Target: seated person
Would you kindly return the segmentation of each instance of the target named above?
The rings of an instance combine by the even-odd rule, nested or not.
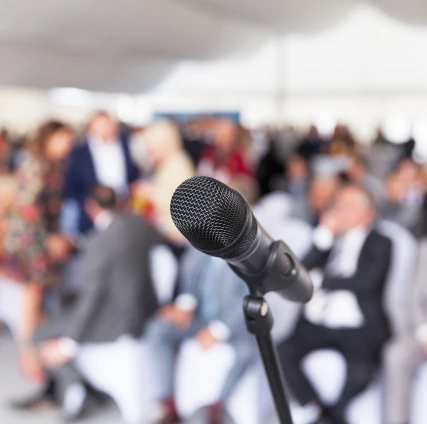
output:
[[[401,163],[396,171],[389,176],[386,182],[386,199],[380,211],[383,219],[389,220],[398,223],[410,231],[417,237],[421,236],[423,231],[423,212],[422,208],[425,190],[423,184],[420,168],[412,160],[406,160]]]
[[[240,379],[256,356],[256,346],[252,336],[246,330],[242,307],[244,297],[249,293],[245,283],[236,276],[222,259],[211,257],[192,249],[187,252],[182,264],[181,293],[174,303],[159,310],[156,317],[148,326],[146,336],[152,355],[151,362],[157,373],[157,381],[155,386],[159,388],[156,398],[160,403],[162,414],[159,424],[174,423],[179,419],[173,398],[174,380],[174,366],[176,349],[187,339],[195,338],[202,349],[206,350],[220,342],[228,342],[233,346],[236,356],[234,365],[226,380],[219,402],[209,408],[210,423],[221,423],[224,404],[229,398]]]
[[[335,172],[330,173],[315,175],[309,185],[307,197],[297,197],[293,196],[294,203],[291,212],[291,216],[302,220],[313,226],[317,225],[322,214],[330,205],[340,185],[340,180]]]
[[[417,370],[427,361],[427,307],[426,298],[427,294],[426,273],[427,244],[425,238],[421,243],[419,260],[415,276],[415,288],[410,309],[406,311],[409,323],[405,321],[402,327],[406,329],[406,333],[400,334],[396,339],[392,340],[385,350],[384,355],[385,376],[384,383],[385,411],[384,424],[410,424],[410,410],[412,399],[412,391]]]
[[[32,404],[36,407],[44,400],[51,400],[53,390],[63,406],[63,416],[70,421],[76,419],[84,412],[87,394],[80,371],[74,360],[83,348],[101,346],[111,349],[125,336],[137,341],[143,333],[144,325],[157,309],[157,301],[151,279],[150,270],[149,253],[152,247],[157,241],[157,234],[138,217],[116,213],[116,198],[113,189],[97,184],[91,192],[85,206],[86,212],[93,222],[96,230],[89,239],[83,255],[82,274],[84,284],[79,298],[70,309],[38,331],[35,336],[35,342],[44,365],[52,379],[43,396],[39,396]],[[73,398],[75,402],[69,402],[69,397]]]
[[[283,367],[285,378],[293,394],[313,423],[346,423],[345,416],[346,408],[351,400],[368,386],[378,366],[381,350],[389,335],[388,323],[383,310],[383,291],[390,264],[391,252],[391,241],[379,234],[374,226],[375,212],[373,200],[366,190],[356,185],[347,185],[339,190],[332,209],[321,216],[320,226],[314,231],[312,249],[302,262],[312,272],[314,285],[318,287],[314,298],[304,309],[290,338],[279,346],[279,354]],[[347,376],[342,392],[336,404],[328,409],[323,405],[316,392],[302,370],[302,360],[308,353],[321,349],[333,349],[342,354],[347,364]],[[318,271],[316,280],[314,270]]]

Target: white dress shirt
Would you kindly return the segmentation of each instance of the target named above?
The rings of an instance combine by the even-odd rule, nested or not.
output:
[[[305,308],[304,312],[306,319],[315,324],[319,325],[323,325],[330,328],[360,328],[364,323],[364,318],[359,306],[357,299],[354,293],[348,290],[343,290],[329,291],[322,289],[322,284],[323,276],[319,278],[319,270],[314,270],[313,280],[317,289],[312,300]],[[320,250],[325,251],[332,248],[328,263],[325,269],[325,273],[329,275],[344,278],[351,278],[356,273],[360,255],[362,249],[370,230],[365,227],[358,227],[348,232],[335,241],[333,235],[327,228],[319,227],[314,231],[314,245]]]
[[[94,228],[100,232],[106,230],[112,223],[114,219],[114,213],[107,211],[104,210],[99,213],[94,220]]]
[[[125,193],[127,188],[126,161],[121,143],[117,140],[108,142],[106,143],[100,140],[89,139],[88,145],[91,153],[98,182],[114,189],[118,194]]]

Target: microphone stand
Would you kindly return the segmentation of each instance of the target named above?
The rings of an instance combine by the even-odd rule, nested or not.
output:
[[[264,367],[268,378],[276,409],[281,424],[293,424],[291,415],[289,405],[283,383],[281,366],[277,356],[277,352],[272,339],[271,332],[273,325],[273,318],[269,307],[266,301],[262,296],[258,297],[253,295],[245,296],[243,308],[247,327],[249,333],[255,335],[256,339],[261,355]]]
[[[248,332],[253,334],[256,338],[273,397],[275,405],[281,424],[293,424],[288,401],[284,386],[281,367],[271,333],[274,321],[269,307],[263,295],[270,291],[282,291],[293,287],[293,292],[289,289],[286,296],[289,300],[298,301],[301,297],[296,290],[305,290],[300,281],[310,281],[308,277],[299,280],[305,271],[295,266],[297,260],[283,241],[274,241],[266,265],[258,275],[247,275],[234,265],[230,265],[234,272],[238,275],[247,283],[250,293],[244,300],[243,308]]]

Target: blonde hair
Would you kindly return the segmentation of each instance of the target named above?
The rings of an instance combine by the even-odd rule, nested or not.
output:
[[[182,150],[182,140],[177,126],[173,122],[169,120],[164,119],[155,122],[151,125],[143,132],[142,136],[145,143],[150,146],[164,150],[173,151]]]

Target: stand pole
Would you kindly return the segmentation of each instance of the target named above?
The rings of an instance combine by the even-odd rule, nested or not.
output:
[[[247,329],[251,334],[255,335],[261,355],[272,393],[279,418],[281,424],[293,424],[288,402],[285,391],[282,376],[282,371],[271,335],[271,330],[273,326],[273,319],[268,305],[263,297],[257,297],[250,295],[245,297],[244,304],[244,311]]]

